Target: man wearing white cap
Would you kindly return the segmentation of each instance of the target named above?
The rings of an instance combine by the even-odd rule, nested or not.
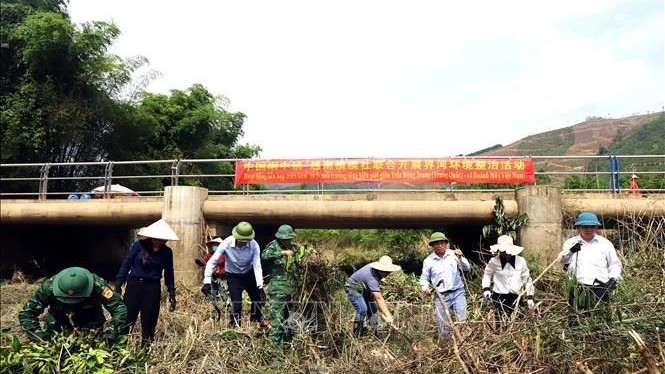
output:
[[[260,323],[261,327],[267,328],[269,324],[263,318],[261,306],[265,299],[265,293],[263,289],[263,273],[260,258],[260,247],[254,239],[255,233],[250,223],[244,221],[239,223],[232,229],[232,235],[224,239],[207,262],[204,273],[202,292],[207,296],[212,293],[212,279],[215,267],[221,256],[226,256],[225,267],[227,285],[231,302],[229,323],[232,328],[240,326],[242,307],[242,290],[246,291],[252,303],[250,314],[250,321]]]
[[[428,244],[434,251],[424,261],[419,283],[425,296],[431,296],[435,290],[431,286],[436,287],[436,291],[441,294],[446,305],[442,305],[438,297],[434,299],[437,323],[440,337],[446,339],[450,338],[452,321],[447,316],[454,314],[460,322],[464,322],[466,318],[466,310],[467,306],[465,289],[462,273],[470,269],[470,265],[460,249],[449,249],[449,239],[441,232],[435,232],[431,234]],[[448,309],[447,313],[444,308]]]
[[[352,274],[347,280],[344,287],[348,299],[351,303],[356,311],[353,328],[353,333],[355,337],[359,337],[363,334],[364,328],[364,322],[366,318],[374,330],[376,330],[378,321],[376,317],[377,307],[384,319],[390,326],[395,327],[394,323],[394,319],[387,306],[381,292],[380,281],[391,273],[395,271],[401,270],[401,267],[392,263],[392,259],[388,256],[382,256],[379,260],[368,264],[364,266]]]
[[[483,294],[485,301],[493,300],[496,314],[499,320],[508,317],[513,313],[517,300],[518,296],[522,290],[525,290],[528,308],[532,308],[534,304],[533,300],[534,290],[528,267],[525,259],[519,255],[524,248],[513,244],[513,237],[506,235],[502,235],[497,240],[497,244],[491,245],[489,250],[496,256],[491,258],[485,268],[482,280]]]
[[[130,248],[117,274],[115,284],[117,293],[121,293],[121,286],[127,281],[124,297],[128,312],[125,333],[133,326],[139,314],[141,315],[142,337],[142,347],[150,344],[154,338],[155,330],[160,311],[161,289],[160,281],[163,275],[165,285],[169,293],[170,311],[176,310],[176,303],[172,249],[165,244],[169,240],[179,240],[175,233],[165,220],[161,219],[142,229],[136,235],[140,238]]]

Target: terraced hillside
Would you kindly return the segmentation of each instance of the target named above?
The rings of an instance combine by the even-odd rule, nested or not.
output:
[[[665,124],[660,120],[665,114],[661,112],[616,119],[601,119],[596,118],[568,127],[533,135],[515,142],[506,146],[496,147],[474,153],[473,155],[484,156],[532,155],[542,156],[569,155],[573,156],[586,155],[590,156],[608,154],[621,150],[621,154],[652,154],[662,152],[663,142],[662,136],[665,136]],[[536,162],[536,168],[544,170],[555,171],[587,168],[588,160],[579,160],[548,160]],[[649,132],[648,139],[643,139],[644,147],[639,148],[639,143],[633,147],[625,147],[626,139],[648,137],[640,133],[648,124],[652,124]]]

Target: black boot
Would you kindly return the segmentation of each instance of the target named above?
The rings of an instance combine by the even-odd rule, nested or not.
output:
[[[353,329],[353,333],[354,337],[359,338],[363,335],[364,330],[364,326],[363,322],[355,322],[354,320]]]

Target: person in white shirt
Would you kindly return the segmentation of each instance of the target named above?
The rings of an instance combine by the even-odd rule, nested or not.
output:
[[[467,303],[463,277],[462,272],[470,270],[470,265],[460,249],[449,249],[449,241],[443,232],[434,232],[430,237],[428,244],[433,249],[433,253],[428,256],[424,261],[419,283],[422,291],[426,297],[431,296],[435,290],[439,292],[445,301],[445,305],[442,305],[438,297],[434,298],[436,310],[436,318],[440,337],[444,339],[450,338],[452,321],[447,317],[455,315],[459,322],[465,322]],[[448,310],[447,314],[444,308]]]
[[[596,233],[597,228],[601,225],[596,215],[591,212],[581,212],[577,218],[575,225],[579,234],[565,241],[559,254],[558,258],[570,279],[577,283],[574,287],[570,287],[568,301],[570,307],[578,311],[588,311],[594,309],[601,303],[609,303],[609,293],[622,279],[622,265],[614,246],[610,241]]]
[[[240,324],[242,308],[242,290],[246,291],[252,303],[250,317],[250,322],[259,322],[262,328],[268,328],[268,322],[263,319],[261,307],[265,300],[265,292],[263,288],[263,275],[260,257],[260,247],[254,239],[255,233],[250,223],[246,222],[240,222],[232,229],[232,235],[224,239],[217,247],[214,253],[208,260],[205,267],[202,291],[206,296],[212,292],[211,280],[218,260],[222,256],[226,256],[225,267],[227,285],[231,302],[229,323],[231,327],[238,327]]]
[[[530,273],[526,260],[520,255],[524,248],[513,244],[513,238],[507,235],[503,235],[497,238],[497,244],[490,245],[490,252],[495,255],[487,264],[485,268],[482,280],[483,294],[485,301],[493,300],[496,316],[499,321],[511,316],[516,306],[519,294],[523,291],[526,293],[527,306],[531,309],[534,305],[533,297],[534,295],[534,290]]]

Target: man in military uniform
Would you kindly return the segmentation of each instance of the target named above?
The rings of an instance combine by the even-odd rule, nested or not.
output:
[[[121,298],[105,280],[85,269],[80,267],[71,267],[63,270],[51,278],[42,283],[20,311],[18,317],[21,326],[29,338],[36,341],[49,339],[57,331],[70,332],[74,329],[98,329],[103,327],[106,321],[103,313],[102,306],[111,314],[111,327],[103,334],[109,343],[117,343],[120,336],[120,331],[125,322],[127,311],[126,307]],[[39,317],[48,306],[48,311],[44,318],[44,326],[40,326]]]
[[[261,259],[273,262],[270,273],[270,283],[268,288],[270,324],[269,336],[273,344],[278,348],[282,349],[284,339],[287,334],[284,324],[288,316],[288,305],[291,300],[293,289],[292,281],[289,277],[287,271],[287,266],[289,259],[294,256],[295,247],[292,243],[292,239],[296,237],[296,233],[290,225],[283,224],[279,228],[275,235],[276,239],[270,242],[266,247],[261,255]]]

